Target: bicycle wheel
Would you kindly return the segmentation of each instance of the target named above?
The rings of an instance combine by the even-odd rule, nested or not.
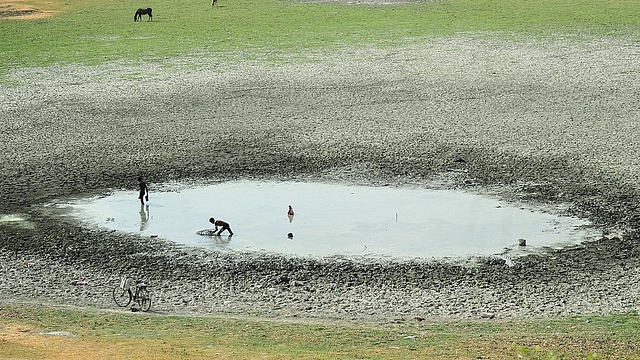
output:
[[[124,307],[128,306],[131,302],[132,298],[130,293],[128,290],[124,289],[119,286],[116,286],[113,290],[112,296],[113,295],[114,300],[119,307]]]
[[[147,289],[146,287],[141,287],[140,289],[139,287],[138,300],[142,311],[145,312],[149,311],[149,310],[151,306],[151,299],[150,294]]]

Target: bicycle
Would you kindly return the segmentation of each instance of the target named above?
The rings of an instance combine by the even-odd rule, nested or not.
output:
[[[151,304],[151,298],[147,287],[149,286],[140,280],[135,280],[135,290],[132,292],[132,279],[127,277],[123,277],[119,285],[113,289],[113,298],[117,305],[124,308],[133,302],[137,304],[143,312],[149,311]]]

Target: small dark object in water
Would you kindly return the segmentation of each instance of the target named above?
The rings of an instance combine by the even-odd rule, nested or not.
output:
[[[152,19],[152,8],[147,8],[145,9],[139,8],[136,12],[134,16],[134,22],[141,21],[142,15],[148,15],[148,21],[151,21]]]
[[[291,232],[287,234],[288,239],[289,238],[293,238],[294,237],[293,232],[292,234]]]

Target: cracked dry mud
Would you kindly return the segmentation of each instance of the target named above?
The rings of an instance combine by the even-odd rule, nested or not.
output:
[[[0,173],[0,213],[25,215],[33,226],[0,224],[0,300],[115,309],[109,291],[125,273],[146,279],[153,287],[153,312],[177,314],[220,314],[387,322],[415,318],[515,318],[607,313],[634,310],[638,308],[639,250],[637,243],[640,130],[638,124],[640,84],[637,43],[625,39],[509,41],[461,36],[432,39],[398,48],[348,50],[334,54],[309,54],[309,62],[277,65],[231,59],[181,58],[159,63],[130,64],[119,62],[96,66],[57,66],[13,70],[0,89]],[[85,229],[59,220],[40,205],[60,197],[135,188],[138,173],[154,185],[174,180],[198,182],[241,178],[314,181],[319,180],[365,184],[418,184],[427,187],[461,188],[591,219],[603,231],[625,232],[624,238],[608,237],[569,248],[515,259],[512,265],[493,257],[458,262],[406,261],[336,258],[318,259],[208,251],[176,246],[167,241]],[[74,278],[88,278],[89,286],[69,286]]]

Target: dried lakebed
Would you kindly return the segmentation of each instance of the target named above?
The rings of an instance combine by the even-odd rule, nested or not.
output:
[[[637,237],[640,134],[637,125],[640,78],[627,75],[639,71],[640,63],[632,41],[608,39],[511,42],[462,38],[433,38],[417,46],[346,51],[309,64],[273,65],[192,58],[140,65],[116,63],[93,67],[73,66],[14,70],[7,79],[13,84],[0,86],[0,172],[0,213],[19,215],[27,220],[0,223],[0,299],[115,309],[109,293],[123,274],[145,278],[152,286],[155,311],[162,313],[201,313],[372,321],[424,318],[512,318],[605,313],[636,310],[640,276]],[[400,261],[334,258],[313,259],[269,254],[234,254],[180,246],[161,240],[85,229],[42,211],[40,205],[60,197],[99,194],[109,189],[135,189],[139,173],[153,185],[171,181],[249,179],[285,181],[327,180],[349,184],[404,186],[409,183],[431,188],[457,188],[497,194],[507,201],[521,201],[560,209],[566,214],[587,218],[606,232],[625,232],[622,238],[612,235],[583,244],[519,258],[511,264],[493,256],[465,262]],[[69,286],[74,278],[87,278],[89,286]]]

